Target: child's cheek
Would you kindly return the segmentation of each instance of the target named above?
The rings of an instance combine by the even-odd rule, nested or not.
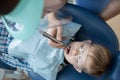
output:
[[[68,56],[66,57],[68,62],[73,65],[76,65],[75,58],[71,56]]]

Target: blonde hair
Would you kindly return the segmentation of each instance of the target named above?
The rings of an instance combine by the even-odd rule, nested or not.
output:
[[[94,54],[90,55],[87,56],[90,57],[92,61],[90,65],[83,69],[83,71],[94,76],[99,76],[103,74],[105,72],[106,72],[107,69],[109,64],[110,64],[111,58],[110,51],[106,48],[100,45],[96,44],[92,44],[90,47],[90,52]]]

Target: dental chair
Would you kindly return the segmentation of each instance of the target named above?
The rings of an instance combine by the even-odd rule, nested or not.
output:
[[[76,41],[88,40],[88,39],[93,41],[95,43],[100,44],[108,48],[112,54],[113,59],[112,60],[110,67],[109,67],[107,72],[105,73],[100,77],[99,78],[91,76],[85,73],[80,73],[76,72],[72,66],[70,65],[68,66],[60,72],[59,72],[56,80],[120,80],[119,75],[120,77],[120,56],[119,45],[118,40],[115,33],[114,32],[110,27],[110,26],[103,21],[98,15],[97,17],[97,14],[90,12],[90,11],[75,5],[69,4],[68,4],[62,9],[61,10],[58,15],[61,17],[63,17],[67,15],[70,16],[72,16],[73,22],[74,22],[78,23],[82,25],[81,29],[79,30],[75,37],[76,39]],[[29,72],[30,77],[31,75],[32,80],[45,80],[37,74],[36,75],[33,73]]]
[[[112,55],[112,61],[110,67],[109,66],[108,71],[101,76],[99,77],[94,77],[89,75],[85,73],[79,73],[70,65],[69,65],[66,67],[60,72],[59,72],[56,80],[120,80],[119,78],[120,74],[120,56],[119,45],[118,40],[114,32],[110,27],[109,25],[104,22],[101,18],[94,13],[90,12],[90,11],[75,5],[70,4],[66,4],[64,8],[58,13],[58,16],[63,17],[66,15],[72,16],[72,21],[78,23],[82,25],[81,29],[79,30],[75,37],[76,41],[89,40],[87,39],[91,40],[95,43],[100,44],[108,48],[110,51]],[[33,80],[46,80],[41,77],[41,76],[37,74],[32,72],[28,72],[28,74],[31,78]],[[1,61],[0,62],[0,67],[14,70],[17,68],[14,68],[8,65]]]

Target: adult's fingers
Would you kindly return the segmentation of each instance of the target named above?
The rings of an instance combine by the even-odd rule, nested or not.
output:
[[[59,48],[64,48],[65,46],[55,42],[50,40],[48,40],[48,42],[52,47]]]
[[[62,26],[58,26],[60,27],[57,27],[57,31],[56,38],[57,40],[62,41],[62,28],[63,30]]]
[[[63,46],[62,45],[55,42],[49,39],[48,40],[48,44],[53,47],[59,48],[63,48]],[[56,38],[57,30],[57,28],[48,28],[47,33]]]
[[[46,32],[50,35],[54,37],[56,36],[56,28],[48,28]]]

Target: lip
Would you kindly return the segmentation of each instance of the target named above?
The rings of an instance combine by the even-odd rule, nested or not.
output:
[[[70,50],[70,46],[69,46],[65,48],[65,53],[68,54],[69,54]]]

